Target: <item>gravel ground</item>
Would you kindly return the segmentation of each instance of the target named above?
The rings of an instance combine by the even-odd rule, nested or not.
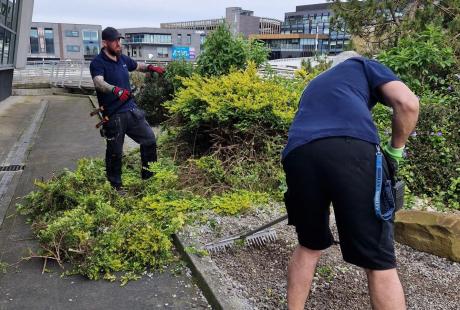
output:
[[[294,229],[283,222],[275,226],[278,237],[276,242],[260,247],[234,246],[229,250],[210,255],[212,260],[219,268],[221,276],[230,281],[235,293],[245,297],[254,305],[254,309],[278,309],[286,307],[286,285],[288,260],[297,242]],[[432,255],[417,251],[407,246],[396,243],[399,274],[404,288],[409,309],[444,309],[460,309],[460,264]],[[324,252],[320,260],[312,286],[312,291],[305,309],[370,309],[370,303],[367,291],[367,283],[364,270],[342,261],[340,247],[332,246]],[[258,210],[240,217],[232,217],[214,218],[208,222],[213,224],[187,229],[188,233],[196,240],[198,247],[216,239],[251,229],[282,215],[283,208],[273,207]],[[332,228],[335,233],[335,226],[332,222]]]

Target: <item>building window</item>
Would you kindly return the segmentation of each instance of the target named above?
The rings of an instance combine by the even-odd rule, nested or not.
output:
[[[164,34],[166,35],[160,34],[155,34],[154,37],[153,43],[158,44],[171,44],[172,42],[172,36],[169,34]]]
[[[38,54],[39,52],[39,46],[38,29],[36,28],[31,28],[30,37],[30,45],[31,53],[34,54]]]
[[[80,46],[78,45],[68,45],[66,46],[67,52],[80,52]]]
[[[170,34],[127,34],[126,37],[126,42],[129,43],[137,43],[156,44],[172,44],[172,35]],[[179,35],[178,38],[179,40]]]
[[[182,34],[178,34],[177,37],[177,44],[180,44],[178,45],[182,44]]]
[[[49,28],[45,28],[44,33],[46,49],[46,53],[50,54],[54,54],[54,38],[53,29]]]
[[[188,45],[192,44],[191,43],[191,34],[187,34],[186,43]]]
[[[169,51],[168,53],[169,49],[166,47],[159,47],[157,48],[158,58],[168,58],[169,56]]]
[[[12,34],[8,31],[4,31],[3,38],[3,43],[0,43],[0,45],[3,45],[3,52],[0,48],[0,58],[2,58],[1,64],[5,65],[8,64],[8,58],[10,47],[10,34]]]
[[[203,46],[206,40],[206,36],[202,34],[201,36],[200,34],[200,45]]]
[[[87,58],[92,58],[98,54],[99,52],[100,47],[99,42],[99,34],[97,30],[83,30],[82,32],[83,42],[84,56]]]
[[[0,0],[1,4],[0,11],[1,9],[0,18],[0,23],[2,23],[7,27],[13,29],[17,28],[16,27],[18,6],[18,0]]]
[[[91,41],[95,42],[98,41],[98,31],[90,30],[83,30],[82,35],[83,33],[83,40],[86,41]]]
[[[68,37],[79,37],[79,32],[77,31],[70,30],[66,30],[65,32],[65,36]]]
[[[18,12],[19,0],[0,0],[0,66],[10,66],[13,64],[14,58],[15,43],[17,26],[17,16]]]

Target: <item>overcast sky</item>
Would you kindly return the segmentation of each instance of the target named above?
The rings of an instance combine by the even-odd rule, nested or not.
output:
[[[254,16],[269,17],[284,20],[284,12],[294,12],[297,5],[323,3],[327,0],[207,0],[198,0],[192,1],[186,0],[69,0],[34,0],[33,22],[46,22],[92,24],[122,28],[135,27],[159,27],[160,23],[165,22],[187,21],[205,19],[221,18],[225,16],[225,8],[235,6],[254,11]]]

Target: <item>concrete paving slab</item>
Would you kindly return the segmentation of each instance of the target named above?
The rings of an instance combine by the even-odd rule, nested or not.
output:
[[[75,169],[77,159],[84,157],[103,156],[105,149],[104,141],[94,127],[94,119],[87,117],[91,107],[87,98],[53,96],[43,98],[49,101],[47,112],[26,164],[26,168],[19,178],[17,187],[0,231],[0,239],[1,261],[15,266],[8,269],[7,274],[0,274],[0,309],[160,309],[188,309],[209,307],[207,302],[188,274],[176,276],[171,272],[155,273],[145,276],[140,280],[128,283],[126,287],[120,287],[118,282],[111,283],[106,281],[90,281],[81,276],[61,277],[61,271],[52,262],[48,264],[49,273],[42,274],[43,260],[39,259],[20,261],[22,257],[27,256],[29,249],[37,249],[38,243],[34,240],[31,230],[24,217],[17,214],[15,210],[15,204],[23,196],[33,190],[33,181],[42,178],[47,179],[64,168]]]
[[[23,133],[29,126],[40,107],[41,98],[35,97],[10,97],[0,103],[0,164],[4,162],[11,149],[17,142]]]

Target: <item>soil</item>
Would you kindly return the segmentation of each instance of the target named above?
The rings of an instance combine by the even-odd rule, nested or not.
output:
[[[221,271],[221,276],[231,283],[236,293],[248,299],[255,309],[275,309],[286,308],[287,267],[290,256],[297,243],[295,230],[284,221],[276,225],[277,240],[258,247],[236,245],[225,251],[211,254],[211,258]],[[395,243],[399,275],[405,291],[408,309],[447,310],[460,309],[460,264],[432,255],[417,251],[407,246]],[[368,295],[366,275],[362,269],[343,261],[339,246],[332,246],[321,255],[312,285],[311,295],[304,309],[371,309]],[[207,225],[189,228],[188,232],[194,235],[198,246],[223,237],[246,231],[281,216],[284,212],[283,208],[273,206],[269,208],[259,209],[240,217],[216,217],[209,221]],[[331,220],[331,229],[336,234],[335,222]]]

